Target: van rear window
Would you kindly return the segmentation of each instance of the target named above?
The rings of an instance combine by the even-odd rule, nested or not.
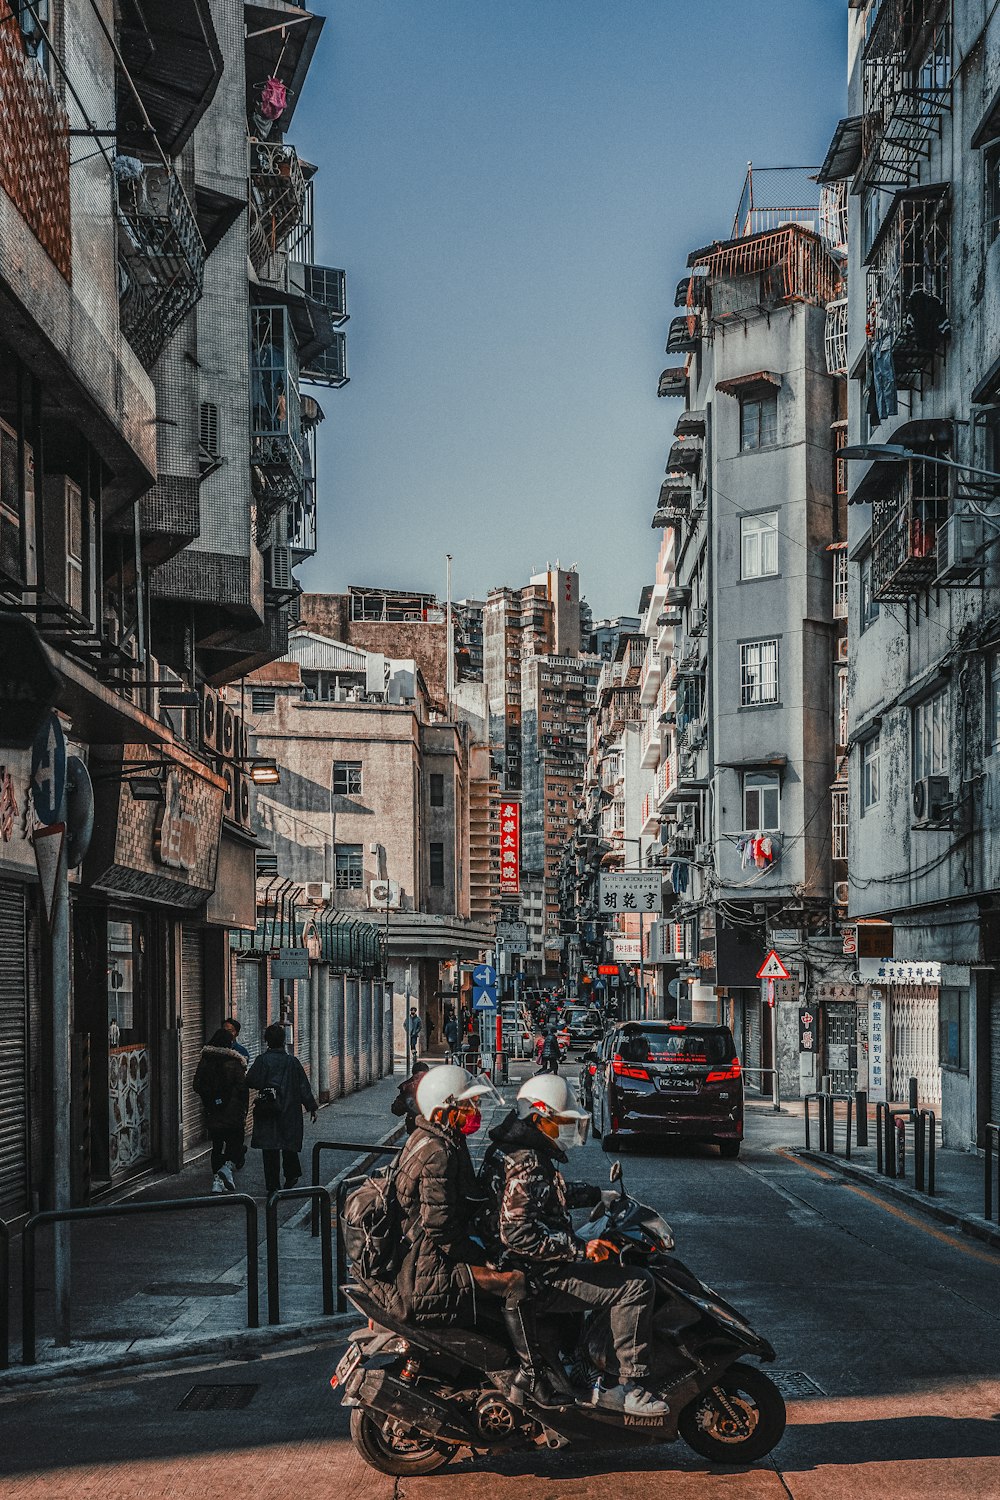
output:
[[[637,1063],[650,1062],[664,1064],[714,1064],[731,1060],[735,1054],[734,1042],[728,1032],[701,1032],[693,1030],[672,1032],[653,1031],[621,1036],[618,1050],[623,1060]]]

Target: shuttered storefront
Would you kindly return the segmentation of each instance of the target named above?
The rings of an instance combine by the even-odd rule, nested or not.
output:
[[[182,1143],[185,1153],[199,1143],[205,1136],[204,1110],[201,1100],[192,1087],[194,1076],[205,1040],[204,999],[204,965],[203,934],[199,928],[184,925],[182,929],[181,958],[182,1076],[182,1116],[183,1126]]]
[[[0,885],[0,1218],[15,1217],[27,1210],[28,1142],[27,1073],[28,1067],[28,981],[26,959],[26,914],[23,888],[13,885]]]
[[[237,958],[234,962],[234,1013],[241,1026],[239,1040],[249,1053],[252,1062],[260,1052],[264,1050],[263,1031],[267,1022],[262,1010],[264,960],[259,961]]]
[[[938,1012],[938,987],[934,985],[895,985],[890,988],[891,1099],[906,1100],[908,1096],[908,1080],[914,1076],[918,1082],[918,1096],[921,1103],[939,1107],[941,1102],[941,1075],[939,1063]]]
[[[989,1087],[989,1122],[1000,1123],[1000,974],[994,972],[990,978],[989,1005],[989,1048],[990,1064]]]

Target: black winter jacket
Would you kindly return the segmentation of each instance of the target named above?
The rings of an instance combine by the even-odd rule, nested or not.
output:
[[[206,1045],[202,1050],[192,1086],[204,1103],[206,1128],[210,1133],[242,1132],[245,1128],[249,1097],[245,1060],[231,1048]]]
[[[318,1107],[301,1061],[282,1048],[269,1049],[255,1058],[247,1076],[248,1085],[256,1090],[271,1086],[278,1087],[281,1100],[280,1114],[259,1117],[254,1111],[251,1145],[256,1148],[301,1151],[304,1131],[303,1110],[315,1113]]]
[[[601,1189],[587,1183],[566,1183],[556,1163],[566,1163],[567,1155],[529,1120],[521,1120],[513,1113],[489,1134],[492,1142],[504,1155],[503,1185],[499,1197],[499,1237],[506,1259],[527,1267],[553,1261],[584,1261],[585,1245],[574,1233],[568,1209],[595,1205],[601,1200]]]
[[[404,1233],[410,1244],[397,1284],[409,1317],[416,1323],[447,1324],[472,1322],[474,1315],[474,1285],[468,1266],[484,1262],[483,1249],[469,1238],[481,1204],[467,1141],[420,1115],[399,1159],[395,1181]]]

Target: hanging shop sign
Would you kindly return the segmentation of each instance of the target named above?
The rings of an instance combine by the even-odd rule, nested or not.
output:
[[[639,938],[617,938],[613,938],[613,957],[618,961],[633,961],[638,962],[642,955],[642,947]]]
[[[886,1049],[886,1002],[883,996],[877,995],[869,999],[868,1014],[868,1092],[870,1103],[885,1102],[887,1098]]]
[[[861,979],[871,985],[939,985],[941,981],[941,963],[936,961],[915,961],[887,958],[861,958],[857,964]]]
[[[810,1007],[801,1007],[798,1012],[799,1024],[799,1050],[803,1053],[815,1053],[817,1049],[817,1017],[815,1011]]]
[[[657,872],[606,871],[599,875],[599,901],[602,912],[609,913],[623,912],[654,913],[659,914],[662,910],[662,876]]]
[[[512,801],[505,801],[501,804],[500,815],[500,895],[517,895],[520,891],[521,808],[519,803]]]

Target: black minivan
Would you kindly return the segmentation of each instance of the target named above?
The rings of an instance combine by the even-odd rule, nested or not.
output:
[[[725,1026],[673,1021],[646,1021],[621,1023],[608,1032],[598,1052],[592,1083],[592,1113],[594,1133],[610,1151],[617,1142],[639,1137],[649,1139],[678,1137],[717,1143],[722,1157],[738,1157],[743,1136],[744,1101],[742,1072],[731,1031]]]

